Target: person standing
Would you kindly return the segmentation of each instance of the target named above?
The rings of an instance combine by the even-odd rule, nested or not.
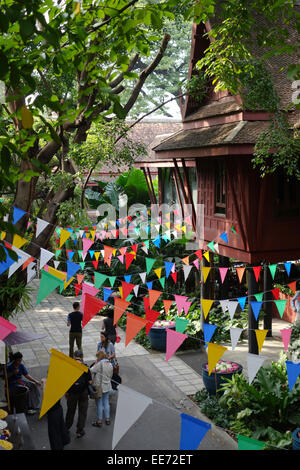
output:
[[[300,290],[297,290],[293,298],[291,299],[291,303],[293,310],[297,311],[296,312],[296,316],[294,322],[295,323],[300,320]]]
[[[111,363],[113,367],[115,364],[115,350],[114,346],[108,337],[108,333],[105,331],[101,331],[100,334],[100,342],[98,342],[97,347],[97,351],[101,351],[101,350],[105,352],[107,356],[107,358]]]
[[[91,424],[96,427],[101,427],[102,423],[103,411],[106,425],[110,425],[110,414],[109,395],[112,389],[111,381],[113,374],[113,368],[111,362],[109,361],[105,352],[100,350],[96,354],[96,360],[95,364],[91,368],[91,372],[94,376],[93,384],[101,389],[101,396],[98,398],[96,398],[97,416],[98,419]]]
[[[74,342],[76,342],[77,349],[82,351],[82,327],[83,313],[79,310],[80,306],[79,302],[73,302],[73,312],[68,314],[67,322],[67,326],[70,326],[69,335],[69,356],[73,359],[74,349]]]
[[[68,431],[69,431],[73,424],[75,413],[78,406],[78,412],[77,429],[76,434],[78,438],[82,437],[85,433],[84,429],[86,421],[87,415],[89,395],[88,394],[88,385],[92,383],[92,378],[91,373],[89,368],[88,372],[84,372],[77,380],[68,391],[65,395],[67,399],[67,409],[65,421],[66,427]],[[74,354],[74,359],[82,363],[83,363],[83,354],[81,350],[76,350]]]
[[[109,341],[114,345],[116,341],[116,335],[117,337],[116,331],[116,327],[113,322],[114,315],[114,311],[113,308],[109,308],[109,310],[105,312],[106,317],[103,321],[102,326],[103,330],[107,333]]]

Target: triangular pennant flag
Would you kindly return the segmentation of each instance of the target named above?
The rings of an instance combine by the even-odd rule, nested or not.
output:
[[[227,348],[217,344],[212,343],[208,343],[207,345],[208,365],[208,375],[210,375],[218,362],[224,353],[227,349]]]
[[[73,384],[84,372],[88,372],[88,367],[81,363],[52,348],[49,353],[51,353],[46,384],[45,387],[42,404],[39,417],[40,418],[68,391]]]
[[[183,265],[184,276],[184,280],[186,281],[191,271],[192,267],[193,266],[186,265],[184,267]]]
[[[254,273],[256,281],[257,283],[258,281],[261,270],[261,266],[256,266],[254,267],[253,268]]]
[[[80,268],[81,267],[77,264],[73,262],[69,261],[67,261],[67,282],[75,275]]]
[[[115,287],[114,286],[117,276],[108,276],[108,277],[111,287]]]
[[[99,260],[100,252],[96,252],[95,250],[94,255],[97,261]]]
[[[173,302],[173,300],[163,300],[163,302],[165,310],[166,315],[167,315],[171,306]]]
[[[56,249],[56,253],[55,254],[56,259],[57,261],[58,257],[60,254],[62,250],[60,249]]]
[[[181,345],[188,336],[187,335],[173,330],[167,327],[166,332],[166,359],[167,363],[168,361],[173,355]]]
[[[103,289],[103,298],[104,302],[108,302],[107,301],[113,292],[111,288],[105,287]]]
[[[198,250],[194,253],[200,260],[202,260],[202,250],[200,249]],[[208,260],[209,262],[209,259]]]
[[[230,315],[231,320],[232,320],[236,311],[237,307],[239,303],[238,301],[234,301],[230,300],[227,305],[229,315]]]
[[[95,296],[98,294],[99,290],[100,289],[94,288],[96,287],[92,285],[85,282],[83,282],[82,284],[82,288],[81,307],[81,311],[84,312],[85,306],[85,294],[87,293],[93,296]]]
[[[139,273],[139,275],[143,283],[145,284],[146,278],[146,273]]]
[[[175,330],[180,333],[184,333],[188,324],[189,324],[189,320],[184,318],[178,317],[176,317],[175,322]]]
[[[288,378],[289,387],[289,391],[293,391],[292,390],[300,374],[300,362],[298,362],[286,361],[286,365]]]
[[[179,295],[174,295],[175,300],[176,302],[178,315],[180,315],[181,312],[184,307],[185,303],[186,304],[188,297]]]
[[[36,234],[36,238],[38,238],[38,237],[41,233],[49,224],[48,222],[42,219],[38,218],[37,217]]]
[[[120,440],[127,432],[131,427],[139,418],[144,412],[149,405],[152,404],[152,399],[146,396],[132,390],[123,385],[119,385],[118,390],[118,398],[115,417],[114,421],[114,425],[112,441],[112,449],[114,449]]]
[[[197,450],[201,442],[205,436],[208,430],[211,429],[211,424],[205,422],[193,417],[182,413],[181,415],[181,429],[180,446],[180,450]]]
[[[131,292],[135,286],[135,285],[131,283],[127,283],[123,281],[122,282],[122,290],[123,296],[121,297],[125,300],[126,300],[128,296]]]
[[[26,211],[23,210],[15,206],[13,208],[13,218],[12,223],[13,225],[17,223],[23,216],[25,213],[26,215]]]
[[[0,339],[1,341],[5,338],[11,333],[16,331],[17,330],[17,326],[7,320],[1,316],[0,317]]]
[[[88,240],[90,239],[87,238],[83,239],[83,255],[86,255],[90,248],[94,243],[94,241],[92,240]]]
[[[234,233],[237,234],[237,229],[235,223],[231,228],[230,230]]]
[[[247,356],[248,377],[248,383],[251,384],[256,375],[266,358],[262,356],[254,354],[248,353]]]
[[[219,252],[219,246],[217,242],[215,243],[214,244],[214,249],[218,254]]]
[[[224,314],[227,312],[228,308],[229,300],[218,300],[218,301],[220,304]]]
[[[20,249],[23,246],[28,242],[28,240],[19,236],[20,235],[15,234],[13,237],[13,240],[12,245],[15,247]]]
[[[242,279],[246,268],[244,267],[237,267],[236,270],[240,284],[242,281]]]
[[[217,325],[210,324],[206,323],[203,323],[203,327],[204,339],[207,346],[207,343],[209,343],[217,327]]]
[[[242,311],[243,310],[244,310],[247,297],[238,297],[237,299],[240,305]]]
[[[91,258],[91,260],[94,256],[95,250],[89,250],[89,254]]]
[[[259,352],[260,353],[266,336],[268,331],[267,329],[265,330],[261,330],[255,329],[255,332],[258,346]]]
[[[262,301],[250,301],[250,303],[252,310],[254,316],[257,321],[259,314],[262,305]]]
[[[139,286],[140,285],[136,285],[133,289],[133,291],[136,298],[138,296]]]
[[[154,271],[158,278],[160,279],[161,278],[161,274],[162,268],[157,268],[159,269],[155,269]]]
[[[193,263],[198,271],[199,269],[199,259],[197,259],[193,261]]]
[[[123,314],[130,304],[130,302],[126,301],[126,300],[115,297],[114,302],[114,325],[116,324]]]
[[[27,284],[37,275],[36,268],[36,263],[31,263],[27,268]]]
[[[208,262],[210,262],[210,254],[207,250],[207,252],[203,253],[203,255]]]
[[[161,278],[159,280],[162,287],[164,290],[165,284],[165,277]]]
[[[280,330],[281,336],[282,336],[282,340],[284,344],[284,348],[286,352],[287,352],[291,336],[292,330],[293,332],[292,328],[288,328],[290,329],[284,329]]]
[[[296,281],[293,282],[288,284],[288,286],[295,294],[296,292]]]
[[[82,285],[81,284],[75,283],[74,288],[75,286],[75,296],[78,296],[82,288]]]
[[[125,347],[128,345],[144,326],[146,326],[147,322],[148,321],[144,319],[133,314],[128,313],[127,315],[126,334],[125,343]]]
[[[152,289],[153,281],[150,281],[146,282],[147,287],[148,289]]]
[[[154,263],[155,263],[155,259],[145,257],[147,258],[145,258],[146,262],[146,266],[147,274],[149,274],[150,270],[151,270]]]
[[[214,245],[214,241],[211,241],[211,242],[207,244],[207,247],[213,251],[214,252],[215,252]]]
[[[189,256],[188,256],[184,258],[182,258],[182,262],[186,265],[189,265]]]
[[[283,299],[279,300],[274,300],[275,303],[278,310],[278,312],[281,318],[283,317],[283,316],[287,301],[287,299]]]
[[[126,251],[125,256],[125,260],[126,272],[130,266],[135,258],[135,254],[127,253]]]
[[[210,310],[212,305],[214,302],[214,300],[206,299],[201,299],[201,303],[204,316],[205,320]]]
[[[82,297],[84,297],[84,303],[83,314],[82,327],[85,327],[88,322],[106,305],[106,302],[88,293],[83,293],[82,291]]]
[[[54,261],[54,268],[57,270],[60,263],[60,261]]]
[[[54,253],[53,253],[49,251],[44,249],[45,248],[40,248],[40,269],[42,269],[43,268],[45,264],[47,264],[50,259],[54,256]]]
[[[275,274],[276,274],[277,264],[273,264],[268,266],[273,280],[274,280]]]
[[[223,240],[223,242],[224,240],[226,244],[229,244],[228,239],[227,233],[225,232],[224,232],[218,236]]]
[[[145,331],[147,336],[149,332],[155,322],[159,316],[160,314],[161,313],[153,310],[146,309],[146,313],[145,318],[147,321],[146,327]]]
[[[59,247],[61,248],[64,244],[69,238],[71,236],[71,232],[70,232],[67,230],[61,229],[60,236],[60,243]]]
[[[104,263],[110,266],[111,262],[111,258],[113,254],[114,250],[114,248],[109,246],[104,245],[104,254],[103,259],[104,257]]]
[[[162,292],[160,291],[158,291],[150,289],[148,290],[149,294],[149,308],[152,309],[152,308],[156,302],[158,298],[162,295]]]
[[[95,270],[97,270],[99,261],[97,260],[93,260],[92,263],[94,267]]]
[[[247,437],[240,435],[237,436],[238,440],[238,450],[262,450],[266,445],[264,442],[260,441]]]
[[[220,267],[219,270],[220,275],[221,279],[222,284],[223,283],[227,273],[228,269],[229,268],[224,267]]]
[[[130,283],[130,282],[132,275],[124,275],[125,282]]]
[[[41,277],[40,282],[37,299],[36,305],[37,305],[46,297],[51,293],[58,287],[60,287],[60,291],[61,293],[64,287],[64,281],[43,270],[41,272]]]
[[[31,264],[29,263],[35,259],[31,257],[30,256],[30,255],[23,251],[17,248],[13,247],[12,246],[12,250],[18,255],[18,261],[17,261],[9,267],[8,279],[12,275],[23,265],[28,262],[28,264]]]
[[[108,276],[104,274],[96,272],[94,272],[95,278],[95,279],[94,283],[96,288],[99,289],[103,284],[106,280]]]
[[[263,299],[264,292],[263,294],[263,292],[261,293],[254,294],[254,298],[255,297],[257,301],[262,301]]]
[[[278,300],[279,298],[280,289],[278,288],[274,288],[276,289],[272,289],[272,293],[274,297],[274,299]]]
[[[292,263],[290,262],[285,262],[284,264],[286,271],[288,275],[289,277],[290,275],[291,267]]]
[[[172,278],[175,284],[176,284],[177,280],[177,272],[172,272],[171,275]]]
[[[85,266],[85,262],[79,262],[79,264],[81,268],[81,270],[84,270]]]
[[[232,349],[232,351],[234,351],[240,337],[243,330],[242,328],[230,328],[230,334]]]

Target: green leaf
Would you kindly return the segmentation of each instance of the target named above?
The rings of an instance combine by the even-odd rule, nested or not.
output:
[[[32,36],[35,31],[35,28],[33,22],[29,19],[21,19],[19,23],[20,27],[20,34],[24,42],[26,42],[27,39]]]

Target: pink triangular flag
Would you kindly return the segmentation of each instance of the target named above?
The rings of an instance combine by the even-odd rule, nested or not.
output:
[[[124,255],[118,255],[117,257],[120,261],[123,265],[124,263]]]
[[[193,261],[193,263],[198,270],[199,270],[199,259],[197,259]]]
[[[284,342],[284,347],[285,351],[287,351],[289,344],[292,331],[292,329],[282,329],[280,331],[282,338],[283,344]]]
[[[228,269],[229,268],[223,267],[219,268],[219,269],[221,280],[222,284],[223,283],[227,273]]]
[[[180,314],[185,305],[187,301],[188,297],[179,295],[174,295],[177,307],[178,314]]]
[[[84,238],[83,241],[83,256],[86,255],[87,252],[94,243],[94,241],[92,240],[90,240],[86,238]]]
[[[168,361],[181,345],[183,342],[188,336],[187,335],[173,330],[167,327],[166,332],[166,361]]]

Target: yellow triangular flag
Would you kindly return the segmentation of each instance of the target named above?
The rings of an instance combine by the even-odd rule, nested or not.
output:
[[[7,233],[2,231],[1,234],[1,240],[3,240],[5,238],[6,234]]]
[[[154,271],[159,279],[160,279],[161,275],[162,268],[157,268],[159,269],[155,269]]]
[[[97,261],[99,259],[100,253],[101,252],[95,252],[94,255]]]
[[[215,366],[222,356],[227,349],[227,348],[217,344],[211,343],[207,343],[208,366],[209,368],[208,374],[210,375],[215,367]]]
[[[68,239],[71,235],[71,234],[72,233],[67,230],[61,229],[60,240],[60,249],[63,245]]]
[[[165,222],[166,227],[169,229],[170,229],[171,224],[169,223],[171,222]]]
[[[202,270],[204,283],[205,283],[209,273],[211,269],[210,267],[203,267],[201,268]]]
[[[119,291],[121,296],[122,299],[123,297],[123,291],[122,287],[119,287]]]
[[[259,330],[255,329],[256,339],[257,337],[257,342],[259,350],[260,353],[268,330]]]
[[[88,371],[88,367],[78,361],[77,361],[54,349],[49,350],[51,354],[47,379],[41,408],[39,418],[41,418],[69,389],[73,384],[83,373]]]
[[[89,239],[91,234],[89,232],[85,232],[85,235],[87,239]]]
[[[184,225],[182,228],[183,233],[184,232],[186,232],[186,227]]]
[[[179,231],[181,230],[181,226],[182,225],[178,224],[174,226],[176,227],[175,228]]]
[[[96,230],[92,230],[94,231],[90,231],[90,233],[92,237],[93,241],[95,237]]]
[[[210,255],[208,250],[207,252],[203,253],[203,255],[209,263],[210,261]]]
[[[24,244],[28,242],[28,240],[19,236],[20,235],[15,234],[13,238],[12,246],[13,245],[15,247],[20,249]]]
[[[74,277],[71,278],[68,282],[66,281],[67,277],[67,273],[63,272],[60,271],[56,269],[49,266],[48,272],[54,276],[62,280],[64,280],[64,291],[68,286],[74,279]]]
[[[206,320],[207,315],[210,310],[212,305],[214,302],[214,300],[206,299],[201,299],[201,303],[203,311],[203,313]]]

